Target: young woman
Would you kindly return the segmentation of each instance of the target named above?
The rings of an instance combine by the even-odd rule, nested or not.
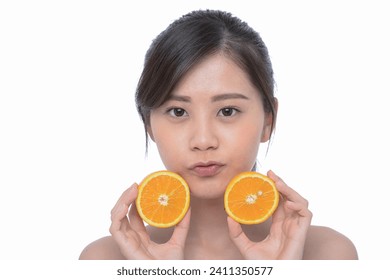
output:
[[[98,240],[85,247],[79,259],[357,259],[357,253],[351,241],[341,234],[329,228],[311,225],[312,214],[308,209],[308,202],[271,171],[266,174],[274,180],[282,198],[272,218],[259,225],[243,226],[229,218],[224,210],[223,197],[226,186],[233,177],[240,172],[254,170],[259,147],[270,140],[275,124],[278,104],[274,94],[273,71],[267,49],[259,35],[244,22],[228,13],[207,10],[189,13],[174,22],[154,40],[146,55],[144,68],[136,94],[137,107],[145,126],[145,132],[156,144],[166,169],[176,172],[187,181],[191,192],[191,207],[184,219],[174,228],[165,229],[145,227],[133,205],[137,195],[137,183],[133,185],[122,194],[111,213],[110,236]]]

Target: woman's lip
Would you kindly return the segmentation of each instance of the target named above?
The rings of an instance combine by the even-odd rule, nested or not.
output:
[[[223,164],[215,162],[209,162],[207,163],[198,163],[192,166],[191,168],[196,174],[197,175],[201,177],[209,177],[214,176],[219,173],[223,166]]]

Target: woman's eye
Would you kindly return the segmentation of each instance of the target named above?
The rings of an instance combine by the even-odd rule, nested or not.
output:
[[[237,109],[229,107],[225,107],[227,108],[223,108],[219,111],[219,115],[226,116],[226,117],[235,115],[238,111]]]
[[[180,108],[172,108],[168,110],[168,112],[171,116],[176,117],[183,117],[186,113],[186,111],[184,109]]]

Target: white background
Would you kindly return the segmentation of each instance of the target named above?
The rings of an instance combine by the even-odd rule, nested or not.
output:
[[[154,145],[145,159],[145,141],[142,123],[135,109],[134,92],[142,67],[143,57],[152,39],[176,18],[194,9],[205,8],[226,10],[246,21],[260,33],[268,47],[273,62],[280,106],[276,134],[267,156],[259,155],[262,173],[271,168],[310,202],[310,208],[314,214],[313,224],[329,226],[345,234],[356,244],[361,260],[388,259],[390,229],[388,219],[388,187],[389,145],[388,120],[390,56],[388,4],[380,1],[92,1],[0,1],[0,255],[0,259],[44,259],[67,260],[77,259],[81,251],[88,243],[109,233],[110,211],[122,191],[151,172],[163,168]]]

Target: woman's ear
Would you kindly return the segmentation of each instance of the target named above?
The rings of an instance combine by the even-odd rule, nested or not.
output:
[[[154,142],[155,142],[154,137],[150,124],[146,126],[146,129],[149,136],[152,140]]]
[[[278,102],[277,98],[274,98],[274,115],[271,113],[267,113],[265,119],[264,126],[261,139],[261,142],[266,142],[270,139],[275,122],[276,124],[276,119],[278,108]]]

